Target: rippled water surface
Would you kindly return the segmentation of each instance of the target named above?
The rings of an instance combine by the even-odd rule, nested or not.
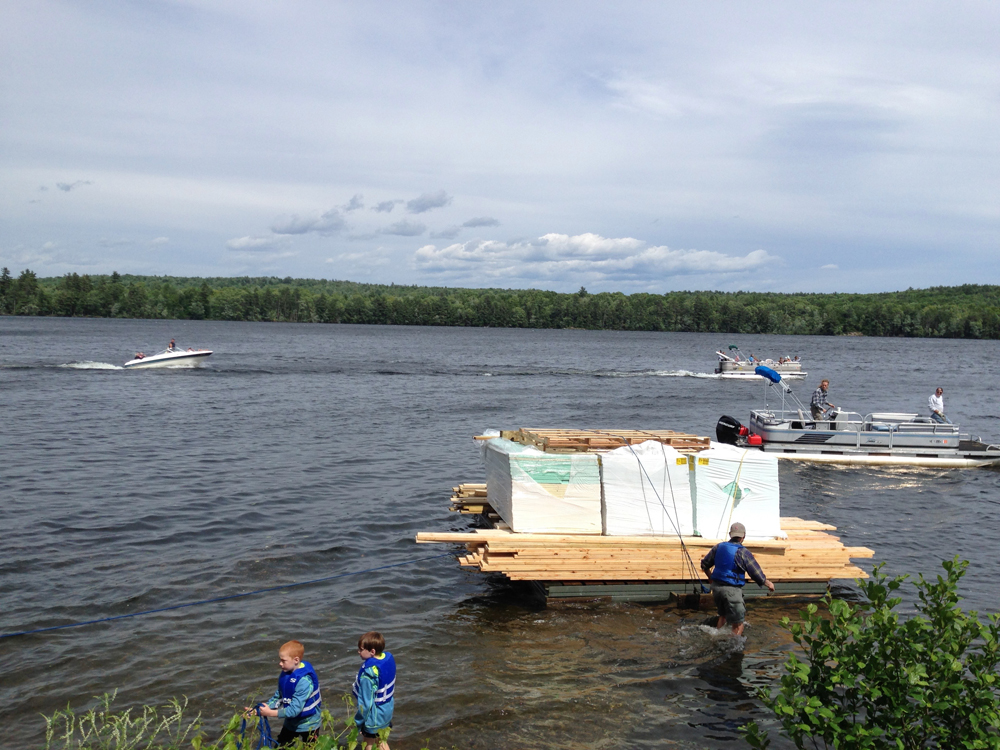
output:
[[[487,429],[544,426],[676,429],[711,435],[721,413],[741,418],[761,401],[763,386],[710,378],[714,349],[733,342],[759,354],[800,354],[811,376],[796,388],[805,398],[821,376],[831,379],[831,401],[854,411],[923,411],[934,385],[943,385],[948,413],[974,433],[999,440],[998,342],[184,322],[0,318],[3,555],[0,559],[0,632],[9,632],[117,615],[429,557],[449,549],[413,543],[417,530],[464,530],[467,522],[446,510],[452,485],[484,478],[471,436]],[[356,639],[366,629],[382,630],[400,668],[393,747],[529,748],[734,747],[741,723],[764,715],[752,691],[773,681],[790,643],[777,621],[799,605],[776,599],[753,601],[745,645],[699,627],[706,614],[644,604],[576,603],[545,607],[524,589],[461,568],[445,557],[310,586],[92,626],[1,640],[0,714],[9,746],[38,746],[45,713],[117,688],[120,704],[154,703],[185,694],[213,728],[247,699],[273,691],[277,645],[293,637],[302,641],[322,680],[328,705],[349,689],[357,666]],[[941,559],[958,554],[973,561],[964,586],[967,607],[996,612],[996,532],[1000,525],[1000,471],[926,471],[781,465],[783,513],[835,523],[845,544],[870,546],[893,573],[934,573]],[[215,351],[204,369],[129,371],[115,369],[137,350],[161,350],[169,339]]]

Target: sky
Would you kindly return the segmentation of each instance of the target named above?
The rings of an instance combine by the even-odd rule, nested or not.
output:
[[[419,285],[663,293],[686,289],[871,292],[967,283],[1000,284],[1000,4],[984,2],[497,2],[96,1],[0,0],[0,265],[52,277],[72,272],[200,276],[286,276]]]

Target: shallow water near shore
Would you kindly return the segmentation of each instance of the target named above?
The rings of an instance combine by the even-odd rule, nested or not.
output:
[[[0,560],[0,633],[107,617],[431,557],[450,548],[413,543],[417,530],[464,530],[469,522],[446,509],[451,486],[484,477],[472,436],[488,428],[544,427],[667,428],[712,435],[720,414],[742,419],[763,400],[763,385],[711,378],[715,350],[732,342],[761,356],[801,355],[810,377],[791,386],[804,401],[822,376],[831,379],[830,401],[853,411],[923,411],[935,385],[944,387],[947,413],[966,430],[1000,442],[1000,405],[995,387],[1000,342],[988,341],[792,337],[0,317],[0,387],[4,396],[0,478],[5,555]],[[91,696],[118,689],[120,707],[186,695],[211,732],[250,697],[265,697],[274,689],[278,645],[293,637],[304,642],[332,709],[349,690],[357,667],[356,639],[366,629],[382,630],[400,665],[393,747],[529,748],[734,747],[741,723],[766,716],[752,691],[774,681],[791,643],[778,621],[797,612],[801,601],[752,599],[745,643],[700,627],[709,613],[636,603],[570,602],[545,607],[524,587],[460,569],[454,559],[440,558],[310,586],[73,629],[1,640],[0,713],[8,747],[42,747],[45,712],[91,705]],[[966,608],[997,612],[995,528],[1000,527],[1000,470],[859,469],[781,465],[782,513],[833,523],[846,545],[872,547],[891,573],[937,575],[941,560],[958,554],[972,562],[962,588]],[[204,369],[115,370],[138,350],[158,351],[174,336],[180,345],[214,349]],[[912,588],[902,608],[912,610]]]

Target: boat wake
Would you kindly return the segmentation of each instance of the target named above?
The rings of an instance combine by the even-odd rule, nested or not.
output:
[[[90,370],[123,370],[123,367],[108,363],[89,361],[75,362],[59,365],[60,368]]]
[[[644,371],[610,371],[602,373],[598,373],[598,376],[620,378],[643,377],[686,377],[706,379],[719,379],[720,375],[713,373],[702,373],[685,370],[648,370]]]

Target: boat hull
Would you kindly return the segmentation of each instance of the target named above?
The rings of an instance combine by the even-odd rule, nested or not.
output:
[[[129,369],[176,368],[187,368],[203,366],[205,359],[213,353],[209,350],[188,352],[178,352],[174,354],[166,354],[154,355],[140,359],[135,359],[125,363],[124,368]]]
[[[850,466],[906,466],[932,468],[973,468],[1000,465],[1000,451],[991,456],[987,454],[960,454],[932,456],[928,454],[880,454],[848,452],[826,452],[822,453],[784,452],[779,449],[764,450],[782,460]]]
[[[751,363],[742,360],[738,362],[730,361],[719,361],[715,373],[721,378],[763,380],[764,378],[755,372],[757,366],[763,365],[773,370],[786,379],[799,379],[807,377],[807,373],[803,371],[800,363],[785,363],[779,364],[770,360]]]

